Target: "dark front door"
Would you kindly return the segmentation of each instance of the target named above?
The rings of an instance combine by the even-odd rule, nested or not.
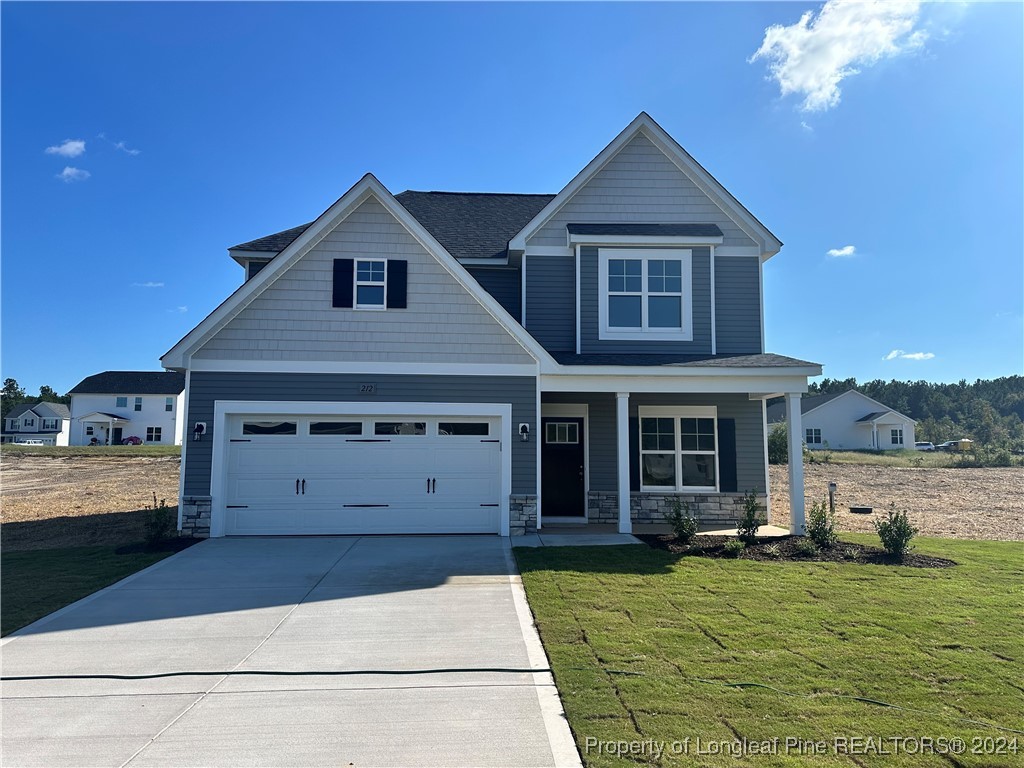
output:
[[[546,517],[581,517],[585,516],[584,451],[583,418],[543,418],[541,422],[542,456],[542,514]]]
[[[110,438],[110,445],[119,445],[123,439],[122,437],[123,431],[121,427],[115,427],[110,430],[111,437]]]

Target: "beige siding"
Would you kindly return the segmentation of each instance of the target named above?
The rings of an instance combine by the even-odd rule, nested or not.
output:
[[[368,199],[224,327],[195,354],[196,358],[248,360],[305,360],[461,363],[530,363],[533,359],[494,319],[404,228],[378,201]],[[334,258],[385,257],[408,261],[408,308],[377,311],[332,308],[333,262]]]
[[[750,246],[756,244],[660,150],[648,139],[641,134],[624,146],[622,150],[566,203],[528,242],[528,246],[564,246],[566,242],[566,223],[715,223],[724,233],[724,246]]]

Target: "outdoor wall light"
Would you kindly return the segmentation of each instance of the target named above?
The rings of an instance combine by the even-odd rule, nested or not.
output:
[[[529,424],[525,423],[521,423],[519,426],[519,431],[520,437],[522,442],[528,442],[529,438],[530,429]]]
[[[206,430],[206,424],[203,422],[197,422],[194,427],[193,432],[193,441],[201,441],[202,437]]]

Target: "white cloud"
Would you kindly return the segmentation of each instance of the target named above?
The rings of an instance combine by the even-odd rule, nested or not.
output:
[[[106,142],[115,148],[129,155],[134,156],[139,155],[141,151],[137,149],[132,149],[127,147],[125,141],[114,142],[108,139],[105,133],[101,133],[96,137]]]
[[[936,354],[929,352],[920,352],[908,353],[900,349],[894,349],[882,358],[886,361],[897,359],[902,359],[920,361],[933,359]]]
[[[132,283],[132,287],[151,288],[161,288],[165,286],[164,282],[147,281],[142,283],[138,282]]]
[[[91,175],[88,171],[69,166],[66,166],[62,172],[56,175],[56,178],[60,179],[67,183],[70,183],[78,181],[83,181],[89,178]]]
[[[841,248],[834,248],[827,251],[827,256],[835,258],[853,257],[856,253],[856,248],[852,245],[847,245]]]
[[[920,3],[916,0],[827,0],[816,16],[813,11],[806,11],[797,22],[789,26],[773,25],[766,29],[761,47],[747,61],[767,60],[771,79],[779,85],[782,96],[795,93],[804,97],[800,109],[805,112],[821,112],[837,106],[841,95],[839,85],[844,78],[860,73],[860,68],[873,65],[880,60],[921,48],[929,33],[917,28],[920,16]]]
[[[84,140],[75,140],[67,139],[61,144],[48,147],[45,149],[45,153],[70,158],[77,157],[83,154],[86,146]]]
[[[176,308],[167,310],[169,312],[174,313],[183,314],[188,312],[188,306],[183,305],[181,306],[177,306]]]

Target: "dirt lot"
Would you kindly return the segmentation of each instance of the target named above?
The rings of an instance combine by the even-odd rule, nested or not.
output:
[[[874,532],[873,521],[883,515],[891,502],[908,511],[912,523],[920,529],[921,535],[952,538],[1010,540],[1024,540],[1024,468],[994,468],[972,469],[891,467],[856,465],[817,465],[805,465],[805,486],[808,503],[826,495],[829,481],[837,482],[837,519],[840,530],[860,532]],[[772,499],[771,521],[785,526],[788,521],[788,468],[782,464],[770,467]],[[875,507],[873,515],[854,515],[847,510],[851,505]]]
[[[153,492],[171,506],[176,505],[180,460],[176,457],[50,457],[4,456],[0,477],[0,498],[2,502],[0,540],[7,551],[93,544],[120,544],[142,539],[146,505],[152,503]],[[892,501],[908,511],[923,535],[958,538],[1024,540],[1024,469],[963,469],[901,468],[852,465],[805,465],[807,499],[825,496],[830,479],[838,483],[837,510],[841,530],[873,532],[872,523]],[[787,467],[774,465],[771,469],[772,489],[772,521],[785,525],[788,520]],[[849,514],[849,505],[873,506],[877,512],[870,516]]]
[[[180,460],[177,456],[159,457],[62,457],[5,455],[0,470],[0,541],[5,551],[100,544],[117,544],[142,540],[146,504],[152,505],[153,493],[173,508],[177,503]]]

